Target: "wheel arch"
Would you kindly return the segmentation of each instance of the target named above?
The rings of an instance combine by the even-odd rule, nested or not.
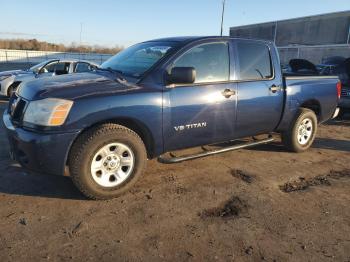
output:
[[[15,81],[10,85],[9,85],[6,91],[8,96],[11,96],[11,94],[9,94],[9,90],[12,88],[13,89],[17,88],[22,82],[23,81]]]
[[[300,108],[305,108],[313,111],[316,115],[319,121],[322,115],[322,109],[321,105],[319,101],[315,99],[311,99],[304,101],[300,106]]]
[[[119,117],[117,118],[109,119],[94,123],[94,124],[90,125],[82,130],[75,138],[73,142],[71,144],[66,158],[66,162],[68,161],[69,157],[69,155],[74,144],[81,135],[85,133],[89,130],[96,127],[109,123],[116,124],[126,127],[138,134],[144,143],[147,151],[147,156],[149,159],[153,158],[155,154],[154,151],[155,147],[154,142],[154,138],[151,132],[147,126],[145,124],[138,120],[131,118],[123,117]]]

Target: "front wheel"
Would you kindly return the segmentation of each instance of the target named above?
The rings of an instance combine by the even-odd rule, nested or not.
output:
[[[295,152],[303,152],[307,150],[313,144],[317,131],[317,117],[313,111],[302,107],[299,111],[297,116],[293,122],[289,130],[282,134],[282,141],[288,150]]]
[[[7,91],[7,96],[10,97],[11,97],[14,92],[15,92],[14,87],[10,86]]]
[[[21,82],[14,82],[14,83],[10,85],[7,91],[7,96],[9,97],[13,96],[11,95],[16,92],[18,87],[19,87],[19,86]]]
[[[137,134],[128,128],[115,124],[105,124],[92,129],[81,135],[73,145],[68,162],[72,180],[79,190],[87,197],[93,199],[108,199],[116,197],[122,194],[131,188],[131,187],[141,175],[145,167],[147,158],[146,150],[143,142]]]

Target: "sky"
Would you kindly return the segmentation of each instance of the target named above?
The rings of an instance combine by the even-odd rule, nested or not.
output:
[[[0,0],[1,13],[0,32],[0,38],[35,38],[39,40],[57,43],[69,44],[73,42],[80,44],[80,31],[82,44],[113,47],[118,45],[126,47],[138,42],[168,36],[205,35],[219,35],[220,31],[222,0],[89,0],[61,0],[57,1],[37,0]],[[229,28],[233,26],[272,21],[332,12],[350,10],[350,0],[227,0],[224,25],[224,35],[229,35]]]

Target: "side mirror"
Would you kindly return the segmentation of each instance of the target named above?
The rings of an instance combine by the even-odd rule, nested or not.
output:
[[[195,82],[196,75],[196,71],[195,68],[191,67],[174,67],[168,75],[167,78],[167,83],[170,84],[191,84]]]

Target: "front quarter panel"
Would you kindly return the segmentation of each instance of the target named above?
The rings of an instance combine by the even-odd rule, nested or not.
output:
[[[32,74],[27,74],[19,75],[15,77],[14,82],[25,82],[33,80],[37,79],[36,78],[34,73],[30,73]]]
[[[7,78],[0,82],[1,87],[0,94],[0,95],[7,96],[7,92],[9,87],[13,82],[14,84],[14,79],[15,77],[13,76],[11,76]]]
[[[162,93],[154,90],[155,91],[145,91],[141,93],[134,93],[122,95],[101,97],[95,98],[91,97],[78,99],[75,101],[65,125],[63,127],[65,131],[73,132],[78,131],[80,132],[99,123],[116,121],[121,120],[131,120],[146,128],[152,136],[154,142],[153,147],[155,155],[156,154],[162,153],[163,148],[162,129]]]

